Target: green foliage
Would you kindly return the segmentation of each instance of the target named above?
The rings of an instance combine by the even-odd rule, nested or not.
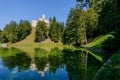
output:
[[[120,43],[119,45],[120,41],[120,29],[116,30],[114,33],[110,33],[114,36],[113,37],[109,37],[103,44],[103,48],[110,51],[117,51],[119,49]]]
[[[68,18],[67,22],[67,26],[64,32],[63,37],[63,43],[66,44],[79,45],[79,47],[82,43],[83,44],[87,42],[87,38],[89,42],[90,40],[91,42],[91,39],[99,35],[109,32],[113,30],[118,29],[118,26],[120,22],[119,17],[120,17],[119,14],[119,10],[118,10],[119,8],[117,3],[119,2],[117,0],[113,1],[115,0],[105,0],[107,1],[101,0],[97,0],[99,1],[93,0],[77,0],[78,2],[76,8],[71,10],[69,15]],[[86,4],[90,5],[88,9],[85,12],[84,8],[87,7]]]
[[[9,42],[14,43],[23,39],[28,35],[30,34],[32,27],[31,29],[31,25],[29,21],[25,20],[25,21],[20,22],[20,24],[16,23],[18,22],[12,21],[8,24],[6,25],[4,29],[0,35],[1,35],[0,38],[1,38],[1,42]]]
[[[18,25],[15,21],[11,21],[9,25],[8,23],[4,29],[3,34],[7,39],[8,41],[13,43],[18,41],[18,35],[17,37],[18,33]]]
[[[98,14],[95,12],[93,8],[89,8],[86,13],[86,23],[87,21],[86,26],[86,31],[88,40],[90,37],[92,39],[95,35],[96,37],[96,33],[98,22]]]
[[[39,21],[36,27],[35,32],[35,42],[39,42],[43,41],[48,38],[48,29],[45,22],[41,21]]]
[[[102,11],[103,4],[104,0],[89,0],[90,2],[90,7],[94,9],[96,13],[97,12],[98,13]]]
[[[82,10],[77,7],[74,9],[72,8],[68,17],[67,22],[67,26],[63,34],[63,43],[66,44],[70,44],[80,46],[81,44],[85,44],[86,42],[86,32],[85,27],[86,29],[86,23],[85,18],[86,20],[85,14],[86,12]]]
[[[50,24],[49,35],[51,40],[55,42],[57,42],[61,39],[62,31],[63,33],[64,23],[61,23],[57,22],[56,18],[54,16],[53,20],[51,17],[50,20]]]
[[[91,6],[90,7],[94,9],[94,10],[98,15],[97,28],[95,33],[97,34],[95,35],[99,35],[104,34],[119,28],[120,22],[120,18],[119,20],[120,16],[120,9],[119,11],[120,8],[118,3],[120,2],[116,0],[90,0],[91,4]]]
[[[2,30],[0,28],[0,42],[2,42]]]
[[[19,32],[18,37],[19,35],[20,40],[23,40],[26,36],[30,34],[32,29],[31,26],[30,22],[26,20],[21,20],[19,23]]]

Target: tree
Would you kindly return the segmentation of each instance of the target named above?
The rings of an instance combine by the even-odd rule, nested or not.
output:
[[[86,26],[87,26],[86,29],[87,36],[88,40],[90,38],[93,39],[91,38],[96,37],[96,33],[98,22],[98,14],[95,12],[93,8],[89,8],[86,13],[86,23],[87,21]]]
[[[99,30],[102,32],[100,33],[106,33],[116,29],[118,29],[118,27],[120,24],[120,18],[119,20],[120,16],[120,13],[119,8],[117,4],[117,0],[106,0],[108,1],[104,1],[102,9],[100,13],[98,14],[100,15],[99,18],[99,23],[98,21],[99,25],[98,23]]]
[[[0,42],[2,42],[2,30],[0,28]]]
[[[65,27],[64,22],[58,22],[59,27],[58,25],[58,27],[59,39],[61,41],[62,41],[62,37],[63,33]]]
[[[77,46],[79,46],[86,43],[87,42],[86,33],[86,20],[85,22],[86,18],[85,16],[86,12],[83,10],[81,10],[83,9],[78,6],[76,6],[75,10],[73,7],[71,10],[67,20],[67,26],[63,34],[63,43],[66,44],[71,44]]]
[[[19,25],[19,34],[18,35],[20,40],[23,40],[26,36],[30,34],[32,29],[30,22],[26,20],[20,20]]]
[[[5,42],[7,41],[13,43],[17,41],[18,41],[18,35],[17,37],[18,33],[18,25],[15,21],[11,21],[10,23],[5,26],[3,33],[3,38],[7,38],[7,40]]]
[[[50,24],[49,35],[51,40],[55,42],[58,42],[61,38],[62,33],[64,25],[63,23],[57,22],[56,18],[54,16],[52,20],[52,18],[50,18]]]
[[[30,22],[26,20],[22,21],[24,20],[20,21],[19,25],[17,22],[13,21],[12,21],[8,24],[6,25],[2,33],[2,42],[9,42],[14,43],[18,41],[22,40],[28,35],[31,33],[31,28],[32,30]]]
[[[35,32],[35,42],[39,42],[43,41],[48,38],[48,29],[46,23],[42,21],[39,21],[36,27]]]

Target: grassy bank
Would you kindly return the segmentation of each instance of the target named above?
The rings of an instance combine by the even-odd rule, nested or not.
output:
[[[102,66],[100,70],[99,70],[94,78],[94,80],[119,80],[120,78],[120,50],[109,59],[108,60],[103,66],[103,68]]]
[[[87,52],[91,55],[98,60],[102,62],[104,62],[112,55],[110,55],[103,50],[102,47],[103,45],[101,44],[109,38],[110,37],[114,37],[110,34],[105,34],[107,35],[102,35],[97,37],[91,42],[85,45],[82,45],[83,48],[76,48],[76,50],[81,50]]]
[[[96,38],[91,42],[86,45],[84,45],[84,47],[88,47],[101,48],[102,47],[102,43],[108,39],[110,37],[114,37],[110,34],[106,34],[108,35],[102,35]]]

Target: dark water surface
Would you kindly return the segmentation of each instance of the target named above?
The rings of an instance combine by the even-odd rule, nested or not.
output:
[[[90,55],[89,54],[86,62],[86,53],[82,53],[81,51],[61,51],[58,49],[57,48],[53,49],[49,52],[46,51],[42,49],[37,49],[39,48],[34,49],[34,53],[30,55],[33,57],[29,56],[29,53],[26,53],[20,50],[13,48],[0,48],[0,80],[92,80],[98,69],[99,69],[102,64],[101,62],[97,60],[93,57]]]

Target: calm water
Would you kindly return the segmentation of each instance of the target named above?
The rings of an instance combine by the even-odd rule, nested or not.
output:
[[[57,48],[53,49],[49,52],[45,51],[46,50],[38,49],[39,48],[34,49],[34,53],[30,55],[32,55],[33,56],[29,56],[29,53],[26,53],[17,49],[13,48],[7,49],[9,48],[0,48],[0,80],[92,80],[95,74],[102,64],[101,62],[97,60],[93,57],[90,55],[88,55],[88,59],[86,62],[86,54],[81,52],[82,51],[73,51],[67,50],[61,51],[58,49]],[[86,63],[87,61],[87,64]],[[87,66],[87,69],[86,67]]]

